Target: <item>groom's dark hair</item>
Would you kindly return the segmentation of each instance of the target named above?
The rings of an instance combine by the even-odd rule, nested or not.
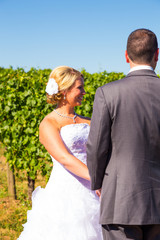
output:
[[[129,35],[127,43],[127,52],[130,59],[134,62],[138,64],[146,64],[151,63],[153,57],[158,47],[158,44],[156,35],[151,31],[147,29],[138,29],[134,31]]]

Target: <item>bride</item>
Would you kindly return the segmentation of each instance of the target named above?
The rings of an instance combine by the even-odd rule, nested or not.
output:
[[[84,94],[85,95],[83,75],[78,71],[72,68],[64,66],[61,66],[54,69],[51,73],[46,88],[48,103],[57,104],[57,108],[45,117],[41,123],[39,130],[40,141],[49,153],[53,161],[53,169],[48,182],[45,188],[37,187],[32,195],[32,210],[28,211],[27,216],[27,221],[24,225],[24,229],[19,238],[19,240],[102,240],[101,228],[98,222],[99,216],[99,199],[95,192],[90,190],[90,179],[88,170],[86,164],[86,143],[90,128],[90,119],[76,114],[73,107],[81,105]]]

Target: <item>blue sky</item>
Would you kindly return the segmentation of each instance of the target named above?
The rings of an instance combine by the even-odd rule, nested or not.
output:
[[[90,73],[105,71],[123,72],[126,74],[129,70],[129,66],[125,61],[124,53],[126,48],[127,37],[132,31],[138,28],[147,28],[156,33],[160,45],[160,0],[137,0],[133,1],[125,0],[82,0],[78,1],[74,0],[51,0],[0,0],[0,30],[1,34],[0,41],[0,67],[6,67],[13,66],[13,68],[22,67],[28,70],[32,67],[44,69],[45,68],[54,68],[60,65],[65,65],[73,67],[80,70],[84,68]],[[160,74],[160,63],[159,62],[155,71]]]

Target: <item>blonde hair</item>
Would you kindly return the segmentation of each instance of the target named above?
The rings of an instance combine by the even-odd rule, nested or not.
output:
[[[58,85],[58,90],[59,90],[57,94],[49,95],[47,93],[47,102],[52,104],[54,105],[58,103],[59,101],[63,99],[63,96],[62,91],[68,90],[74,83],[79,77],[83,78],[83,75],[78,71],[73,68],[65,66],[60,66],[52,70],[51,75],[50,73],[49,80],[50,78],[54,78],[54,79]]]

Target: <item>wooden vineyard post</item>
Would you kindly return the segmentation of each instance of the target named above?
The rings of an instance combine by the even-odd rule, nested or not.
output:
[[[9,166],[9,164],[7,161],[7,174],[8,186],[8,190],[9,196],[14,199],[18,198],[16,196],[16,191],[15,180],[14,171],[11,170]]]
[[[31,200],[33,189],[34,191],[35,185],[35,180],[31,179],[28,175],[28,196],[29,200]]]

